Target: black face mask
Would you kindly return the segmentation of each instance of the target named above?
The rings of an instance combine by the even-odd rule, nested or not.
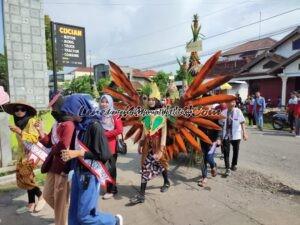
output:
[[[64,113],[60,113],[56,111],[51,111],[51,114],[56,121],[58,122],[62,122],[67,121],[67,117]]]

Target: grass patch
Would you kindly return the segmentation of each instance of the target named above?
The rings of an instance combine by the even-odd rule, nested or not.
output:
[[[45,182],[47,174],[43,174],[39,171],[41,170],[39,168],[38,172],[35,173],[35,178],[36,182],[38,185],[39,186],[43,186]]]
[[[0,193],[3,193],[13,191],[18,189],[18,188],[16,184],[4,184],[6,185],[1,185],[0,188]]]
[[[35,179],[36,183],[40,188],[40,186],[44,186],[47,174],[42,174],[40,171],[40,169],[37,169],[33,172],[35,172]],[[0,185],[0,193],[12,191],[19,189],[16,184],[17,183],[7,183],[9,184]]]

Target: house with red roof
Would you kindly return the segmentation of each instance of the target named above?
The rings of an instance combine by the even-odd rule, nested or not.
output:
[[[230,75],[234,77],[238,77],[240,70],[247,64],[252,61],[257,57],[276,43],[275,39],[269,38],[265,38],[251,41],[238,45],[227,51],[223,52],[219,60],[215,65],[208,75],[208,79],[218,76],[225,75]],[[231,84],[226,86],[232,89],[220,90],[225,93],[234,95],[238,93],[244,101],[248,95],[248,85],[246,81],[241,80],[237,79],[233,79],[227,83]]]
[[[281,104],[285,105],[290,96],[290,92],[296,90],[300,90],[300,27],[297,28],[277,42],[253,60],[242,67],[236,79],[247,81],[249,88],[249,93],[253,93],[256,91],[260,91],[262,96],[270,100],[273,105],[278,104],[278,99],[281,99]]]
[[[145,84],[151,82],[151,78],[153,78],[157,73],[156,71],[152,70],[142,70],[134,68],[127,66],[120,66],[121,69],[131,82],[133,86],[136,90],[140,90]],[[99,65],[95,65],[94,68],[96,72],[96,81],[103,77],[107,77],[110,76],[109,71],[109,66],[104,64],[97,64]]]
[[[276,106],[278,105],[278,99],[281,99],[281,104],[285,105],[291,91],[300,90],[300,27],[298,27],[279,41],[269,38],[267,38],[251,41],[235,47],[223,53],[220,59],[209,74],[209,77],[215,77],[221,75],[232,75],[234,78],[229,83],[233,88],[228,92],[232,94],[239,93],[244,100],[247,95],[260,91],[262,96],[269,100],[270,104]]]
[[[67,74],[69,77],[70,78],[75,78],[83,76],[91,76],[89,75],[93,76],[94,74],[94,69],[91,67],[77,67],[77,68]]]
[[[157,73],[156,71],[152,70],[144,70],[144,71],[137,69],[132,69],[132,73],[130,77],[130,81],[132,82],[133,86],[136,90],[140,90],[145,84],[151,82],[151,78],[153,78]]]

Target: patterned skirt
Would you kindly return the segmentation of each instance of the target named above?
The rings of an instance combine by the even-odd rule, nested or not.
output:
[[[155,159],[152,151],[149,151],[147,156],[143,163],[141,172],[142,174],[142,180],[147,182],[148,181],[154,178],[164,171],[165,169],[161,162],[160,161]]]

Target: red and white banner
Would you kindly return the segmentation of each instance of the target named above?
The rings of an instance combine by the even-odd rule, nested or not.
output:
[[[108,182],[114,184],[115,182],[111,177],[107,169],[103,163],[101,162],[96,160],[84,159],[81,157],[80,156],[79,160],[90,172],[96,176],[99,181],[101,185],[106,186],[107,181]],[[81,141],[77,139],[75,145],[75,149],[81,149],[85,151],[85,152],[89,152],[89,150]]]
[[[44,162],[48,154],[50,153],[51,149],[46,148],[46,147],[39,142],[38,142],[35,144],[25,141],[23,141],[24,147],[27,149],[25,150],[29,153],[26,154],[28,159],[31,160],[33,160],[36,165],[39,161],[40,161]]]

